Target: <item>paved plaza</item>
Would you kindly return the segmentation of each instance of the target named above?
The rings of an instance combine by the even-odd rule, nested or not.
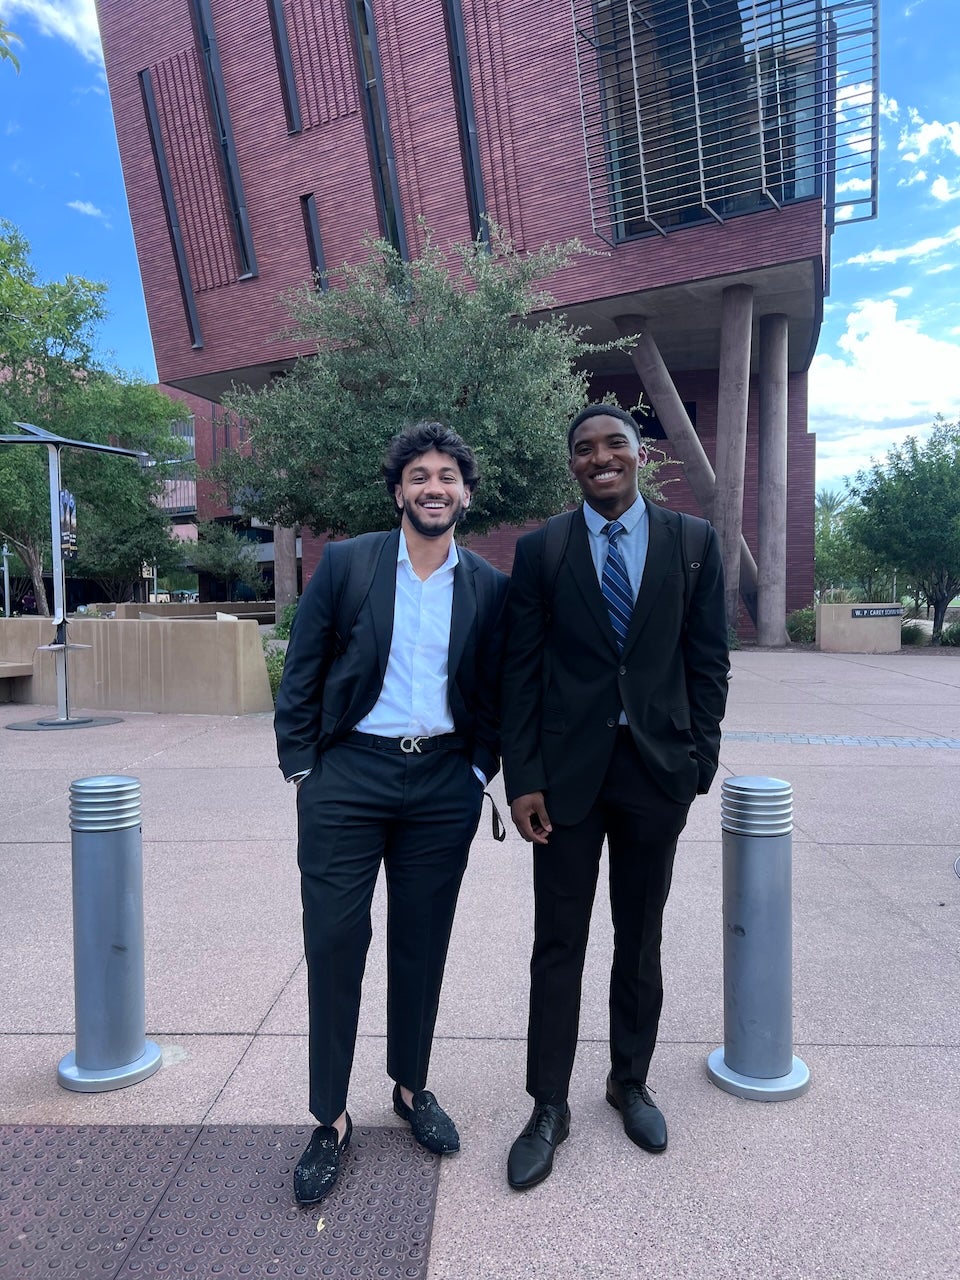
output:
[[[523,1090],[527,979],[533,915],[528,849],[513,832],[494,844],[486,807],[462,892],[443,994],[430,1085],[460,1126],[463,1150],[439,1165],[411,1165],[420,1193],[437,1197],[425,1273],[432,1280],[682,1280],[857,1280],[960,1277],[960,879],[954,870],[960,851],[960,652],[910,652],[881,656],[743,650],[735,654],[718,783],[695,804],[680,849],[664,930],[665,1008],[650,1082],[669,1123],[670,1149],[656,1157],[632,1147],[604,1098],[607,976],[612,943],[606,896],[601,881],[584,982],[580,1045],[571,1096],[572,1130],[547,1183],[520,1195],[506,1187],[505,1154],[532,1106]],[[170,1176],[201,1160],[200,1126],[293,1144],[290,1127],[312,1124],[306,1108],[306,988],[301,944],[293,794],[276,767],[270,718],[127,714],[116,725],[41,733],[0,732],[0,1155],[42,1125],[45,1141],[64,1152],[79,1133],[111,1136],[141,1126],[151,1142],[167,1141]],[[718,1090],[708,1079],[704,1061],[723,1040],[720,780],[757,773],[787,779],[794,787],[794,1041],[813,1081],[803,1098],[777,1104],[746,1101]],[[70,1093],[56,1084],[56,1063],[74,1046],[68,786],[74,778],[126,773],[142,780],[147,1032],[164,1050],[162,1070],[134,1087],[101,1094]],[[349,1107],[370,1145],[400,1141],[385,1070],[383,904],[379,891]],[[103,1252],[110,1222],[78,1262],[15,1246],[10,1182],[0,1175],[0,1277],[113,1275]],[[211,1234],[185,1267],[165,1261],[121,1271],[122,1276],[213,1274],[373,1276],[395,1272],[279,1262],[274,1239],[249,1247],[244,1272],[224,1270]],[[0,726],[42,715],[43,708],[1,705]],[[236,1207],[211,1168],[205,1191],[232,1213]],[[319,1214],[282,1205],[318,1240]],[[131,1230],[149,1232],[156,1205]]]

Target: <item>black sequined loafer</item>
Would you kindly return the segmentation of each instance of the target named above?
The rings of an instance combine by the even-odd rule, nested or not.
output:
[[[313,1205],[325,1198],[333,1188],[340,1172],[342,1155],[350,1143],[353,1127],[349,1114],[347,1114],[345,1135],[340,1141],[336,1129],[331,1126],[317,1126],[306,1149],[301,1156],[294,1170],[294,1192],[297,1202],[302,1205]]]
[[[431,1092],[423,1090],[413,1094],[412,1107],[408,1107],[403,1100],[399,1084],[395,1084],[393,1095],[393,1106],[396,1114],[409,1123],[414,1137],[421,1146],[435,1154],[441,1155],[454,1153],[460,1150],[460,1139],[455,1124],[439,1105]]]

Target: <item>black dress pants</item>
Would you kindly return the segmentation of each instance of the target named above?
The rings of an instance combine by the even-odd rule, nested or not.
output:
[[[348,738],[325,752],[298,792],[299,848],[309,1007],[310,1110],[320,1123],[329,1124],[344,1111],[356,1039],[363,971],[371,934],[370,907],[381,862],[385,865],[388,911],[387,1071],[395,1081],[415,1091],[425,1087],[444,967],[455,908],[470,845],[478,825],[483,790],[464,753],[446,750],[405,754],[358,744]]]
[[[528,1036],[527,1091],[539,1102],[562,1103],[567,1098],[577,1045],[583,968],[603,840],[608,839],[611,908],[614,927],[614,953],[609,993],[611,1065],[615,1079],[645,1081],[655,1046],[663,995],[660,956],[663,911],[669,891],[678,837],[686,822],[689,805],[672,801],[651,779],[627,729],[621,728],[602,789],[585,820],[567,828],[554,823],[547,846],[534,845],[535,926]]]

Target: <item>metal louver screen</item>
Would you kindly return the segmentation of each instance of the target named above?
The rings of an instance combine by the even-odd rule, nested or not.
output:
[[[823,195],[830,220],[875,215],[878,130],[877,51],[877,0],[657,0],[572,0],[579,83],[594,230],[610,242],[653,231],[666,234],[673,228],[712,218],[722,222],[728,217]]]

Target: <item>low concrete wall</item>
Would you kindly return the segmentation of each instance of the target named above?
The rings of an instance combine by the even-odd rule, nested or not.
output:
[[[112,611],[117,619],[162,618],[194,619],[199,618],[214,618],[217,613],[230,614],[242,619],[250,618],[260,622],[273,622],[275,618],[275,605],[273,601],[246,602],[233,602],[135,603],[100,605],[96,606],[101,613]]]
[[[818,648],[825,652],[868,653],[887,653],[900,651],[902,608],[896,604],[875,603],[853,604],[818,604],[816,611],[816,632]]]
[[[93,619],[78,619],[68,624],[69,643],[91,646],[69,652],[69,689],[71,705],[79,708],[210,714],[246,714],[272,711],[273,705],[259,631],[256,621]],[[9,681],[11,701],[55,706],[57,698],[54,654],[37,649],[54,641],[54,628],[48,620],[37,618],[0,619],[0,661],[33,663],[33,677]]]

